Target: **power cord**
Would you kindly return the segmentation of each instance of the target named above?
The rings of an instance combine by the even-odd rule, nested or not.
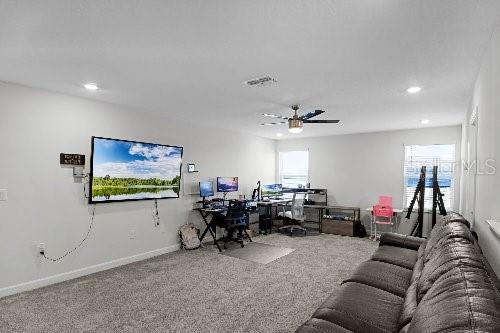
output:
[[[90,173],[89,175],[88,173],[83,176],[84,183],[83,181],[83,192],[85,199],[88,199],[90,194],[90,192],[88,196],[87,193],[87,186],[90,182]]]
[[[158,208],[158,204],[156,199],[154,200],[153,215],[153,219],[155,227],[159,226],[160,224],[160,218]]]
[[[40,250],[40,254],[46,259],[53,262],[56,262],[64,258],[72,253],[82,246],[86,241],[90,235],[93,228],[95,217],[95,213],[96,205],[93,205],[92,213],[91,214],[89,227],[87,232],[85,236],[78,245],[73,248],[62,255],[56,258],[52,258],[46,255],[45,250]]]

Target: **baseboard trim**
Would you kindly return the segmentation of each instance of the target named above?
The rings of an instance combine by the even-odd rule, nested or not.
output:
[[[146,252],[123,258],[113,260],[99,264],[82,268],[75,270],[58,274],[43,278],[26,282],[19,284],[2,288],[0,290],[0,298],[35,289],[73,279],[87,275],[121,266],[131,263],[147,259],[164,254],[176,251],[180,249],[180,245],[177,244],[172,246],[162,248]]]

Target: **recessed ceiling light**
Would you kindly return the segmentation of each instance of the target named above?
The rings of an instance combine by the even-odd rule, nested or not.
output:
[[[98,84],[92,83],[87,83],[83,85],[87,90],[97,90],[100,88],[96,85]]]
[[[277,133],[276,135],[277,137],[281,137],[284,135],[281,133]]]
[[[429,124],[430,120],[428,119],[422,119],[421,122],[421,124],[425,124],[423,125],[428,124]]]
[[[421,87],[417,86],[411,86],[413,87],[409,87],[407,90],[408,93],[413,94],[420,92],[422,89]]]

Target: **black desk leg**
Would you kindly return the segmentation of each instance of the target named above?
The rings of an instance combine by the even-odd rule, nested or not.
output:
[[[319,232],[322,233],[322,227],[323,211],[322,213],[323,209],[321,208],[318,209],[319,213]]]
[[[206,226],[206,227],[200,238],[199,238],[201,243],[202,239],[203,240],[206,234],[210,227],[210,225],[206,218],[210,215],[209,213],[205,215],[200,211],[199,211],[202,218]]]
[[[203,240],[208,230],[210,233],[214,241],[214,243],[217,247],[220,253],[222,250],[219,245],[216,238],[216,235],[212,229],[212,227],[211,223],[207,221],[207,217],[212,214],[208,213],[205,216],[200,210],[200,214],[206,226],[206,227],[200,238],[200,243]]]
[[[269,205],[268,208],[269,209],[268,214],[269,222],[267,226],[266,224],[266,231],[268,227],[269,229],[269,234],[273,233],[272,232],[273,221],[272,210],[272,205]]]
[[[222,253],[222,250],[219,245],[216,238],[216,234],[213,232],[211,227],[208,227],[209,232],[210,232],[212,237],[214,241],[214,243],[217,247],[220,253],[221,251]]]

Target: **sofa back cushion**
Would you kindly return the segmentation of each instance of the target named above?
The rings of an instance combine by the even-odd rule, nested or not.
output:
[[[460,238],[451,238],[443,241],[440,244],[427,259],[420,275],[417,287],[417,301],[419,302],[438,279],[449,271],[454,269],[457,265],[466,265],[470,267],[475,267],[483,269],[482,255],[478,247],[475,243],[471,243],[468,239]]]
[[[461,215],[457,213],[453,212],[449,212],[446,216],[440,216],[438,219],[434,228],[439,227],[451,222],[460,222],[467,226],[466,227],[470,229],[470,223]]]
[[[441,246],[442,246],[442,242],[446,242],[446,240],[456,238],[463,238],[469,240],[469,242],[476,242],[470,231],[469,227],[460,220],[453,220],[445,223],[437,224],[432,231],[428,240],[425,251],[424,255],[425,257],[425,261],[428,261],[433,252]]]
[[[441,275],[432,285],[419,302],[407,331],[412,332],[430,332],[456,331],[479,332],[500,332],[500,297],[489,276],[484,268],[471,266],[461,263]]]

